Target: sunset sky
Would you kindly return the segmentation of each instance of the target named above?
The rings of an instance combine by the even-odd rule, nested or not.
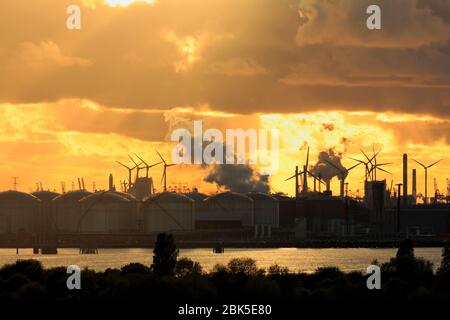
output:
[[[359,150],[382,149],[379,162],[394,162],[385,168],[394,175],[378,175],[388,181],[401,182],[402,154],[406,152],[413,158],[428,163],[445,159],[429,171],[429,193],[433,192],[433,178],[437,178],[440,190],[446,192],[446,177],[450,178],[450,1],[442,0],[155,0],[138,1],[125,0],[0,0],[0,190],[12,189],[14,177],[18,177],[18,189],[29,192],[40,180],[45,188],[60,191],[60,182],[65,181],[68,190],[77,177],[84,177],[88,189],[107,187],[109,172],[118,180],[124,180],[127,174],[115,161],[129,162],[126,153],[136,153],[152,162],[157,161],[156,148],[169,159],[172,145],[169,140],[172,129],[190,125],[200,118],[209,128],[277,128],[280,132],[280,171],[270,177],[272,192],[294,193],[293,183],[283,181],[292,174],[296,164],[303,165],[307,144],[311,149],[311,165],[317,160],[318,152],[332,148],[343,155],[342,162],[347,168],[355,163],[347,157],[363,158]],[[203,181],[210,168],[184,165],[168,169],[168,184],[194,186],[207,193],[216,191],[216,187]],[[371,31],[366,28],[366,7],[377,3],[382,9],[382,30]],[[81,6],[82,30],[66,29],[67,7],[72,4]],[[358,168],[349,175],[350,190],[355,191],[363,187],[363,168]],[[423,193],[423,171],[410,160],[409,167],[418,169],[418,191]],[[154,167],[155,187],[160,190],[161,167]],[[332,182],[333,192],[339,192],[338,180]]]

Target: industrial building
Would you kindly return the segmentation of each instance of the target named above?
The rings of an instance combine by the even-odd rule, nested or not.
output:
[[[279,203],[278,199],[267,194],[261,193],[248,193],[247,196],[253,200],[254,214],[254,224],[261,225],[269,225],[274,228],[279,228]]]
[[[197,219],[197,224],[200,229],[236,229],[244,227],[250,227],[254,225],[254,213],[253,200],[249,197],[245,195],[233,192],[224,192],[209,197],[204,200],[205,208],[204,216]]]
[[[147,197],[143,202],[141,209],[143,221],[143,232],[146,233],[184,231],[193,231],[195,228],[195,217],[194,200],[184,195],[171,192],[164,192],[159,194]]]
[[[183,194],[185,195],[194,201],[195,213],[195,229],[197,230],[202,229],[202,222],[200,221],[205,221],[205,217],[207,216],[207,206],[204,201],[204,200],[209,197],[205,194],[201,193],[196,190],[192,191],[194,192],[190,192]]]
[[[79,200],[80,206],[80,210],[79,223],[77,229],[78,233],[123,233],[136,231],[137,225],[137,212],[133,213],[135,203],[115,192],[105,191],[107,192],[97,192],[87,196]]]
[[[93,193],[83,190],[74,191],[68,192],[58,196],[52,200],[55,220],[55,224],[56,232],[61,233],[76,233],[78,230],[78,225],[80,217],[81,207],[79,200],[88,196]]]
[[[40,210],[41,200],[31,194],[15,191],[7,191],[3,192],[0,192],[0,234],[21,233],[35,233],[37,230],[37,223],[40,217]]]
[[[51,234],[56,232],[56,224],[55,213],[53,207],[53,202],[52,200],[61,195],[57,192],[49,191],[37,191],[32,193],[32,195],[41,200],[41,218],[37,226],[40,231],[46,234]]]

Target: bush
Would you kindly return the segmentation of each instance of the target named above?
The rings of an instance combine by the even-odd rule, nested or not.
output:
[[[178,260],[175,267],[175,274],[178,276],[185,276],[193,274],[201,274],[202,272],[202,268],[200,264],[200,263],[192,261],[191,259],[185,257]]]
[[[259,273],[261,271],[257,269],[256,262],[254,259],[248,258],[234,258],[229,261],[228,265],[228,269],[230,273],[235,274],[241,274],[249,276],[250,275],[255,275]]]

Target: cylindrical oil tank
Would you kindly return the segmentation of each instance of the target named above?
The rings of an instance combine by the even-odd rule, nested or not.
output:
[[[7,191],[3,192],[0,192],[0,234],[8,234],[21,232],[28,233],[36,233],[40,214],[40,209],[41,201],[34,196],[26,193],[15,191]]]
[[[145,233],[176,231],[192,231],[195,227],[195,219],[194,200],[182,194],[170,192],[165,192],[148,197],[144,200],[142,209],[143,213],[143,227]]]
[[[39,227],[41,231],[48,233],[52,233],[56,231],[56,221],[55,212],[53,208],[53,202],[52,200],[61,195],[57,192],[47,191],[36,191],[31,194],[41,200],[41,208],[42,218],[40,222],[41,224]]]
[[[106,192],[97,192],[79,200],[81,211],[78,228],[77,229],[79,233],[92,234],[119,233],[132,231],[128,229],[133,225],[135,221],[132,214],[133,208],[133,203],[128,199],[114,192],[104,191]]]
[[[201,220],[205,216],[206,210],[206,206],[204,201],[208,196],[202,193],[198,192],[188,192],[190,193],[185,193],[185,195],[193,200],[194,200],[195,214],[195,219],[196,221],[200,219]]]
[[[81,214],[81,210],[79,200],[83,198],[92,194],[91,192],[80,190],[65,193],[57,197],[52,200],[53,204],[54,215],[56,223],[56,231],[59,233],[74,233],[77,231],[78,223]]]
[[[32,193],[32,195],[36,197],[42,201],[42,203],[49,203],[55,198],[59,196],[60,196],[60,194],[56,192],[50,191],[37,191]]]
[[[130,200],[128,215],[125,217],[123,217],[122,224],[120,230],[122,232],[135,232],[142,229],[142,218],[139,217],[139,211],[141,202],[133,195],[126,192],[115,191],[111,192]]]
[[[213,228],[237,228],[241,226],[250,226],[254,225],[253,212],[253,200],[245,195],[233,192],[224,192],[207,198],[204,200],[206,208],[205,209],[205,213],[201,220],[198,220],[199,224],[207,228],[210,226]]]
[[[254,223],[258,225],[270,225],[274,228],[279,228],[279,200],[267,194],[261,193],[248,193],[247,196],[253,199],[254,213]]]

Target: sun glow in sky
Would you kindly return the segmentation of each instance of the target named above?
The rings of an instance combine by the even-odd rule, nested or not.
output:
[[[278,129],[280,133],[280,169],[270,179],[272,191],[293,193],[293,182],[284,180],[293,174],[295,165],[303,166],[307,146],[311,147],[310,164],[314,164],[320,152],[332,149],[341,154],[343,166],[349,167],[355,163],[349,157],[362,158],[360,148],[370,153],[373,147],[382,150],[379,161],[394,163],[386,167],[393,175],[380,173],[380,178],[397,183],[401,180],[401,157],[406,152],[413,158],[428,163],[445,159],[429,171],[429,190],[433,190],[433,177],[442,193],[446,191],[446,178],[450,176],[450,16],[450,2],[413,0],[385,2],[393,14],[383,17],[383,32],[368,31],[365,24],[365,9],[373,1],[337,1],[299,0],[298,5],[290,5],[291,1],[230,0],[72,0],[82,5],[81,30],[68,31],[64,22],[64,11],[52,1],[0,0],[0,7],[0,156],[0,191],[13,188],[13,177],[18,177],[18,190],[31,191],[41,180],[45,189],[59,190],[62,181],[69,187],[79,177],[84,177],[87,187],[107,188],[109,174],[113,173],[117,184],[128,175],[115,161],[131,163],[127,155],[137,153],[151,163],[157,161],[156,148],[169,160],[171,151],[170,134],[174,128],[190,127],[193,120],[203,120],[205,128],[230,129]],[[216,192],[215,186],[202,181],[209,169],[188,165],[171,167],[167,177],[169,186],[195,186],[205,193]],[[364,173],[361,165],[348,176],[350,191],[362,190]],[[156,188],[160,188],[161,166],[150,169]],[[423,171],[410,161],[410,169],[417,168],[419,191],[423,191]],[[339,182],[334,178],[331,183],[334,193],[339,191]]]
[[[133,3],[138,3],[138,2],[151,4],[155,3],[156,0],[104,0],[108,5],[115,6],[127,6]]]

